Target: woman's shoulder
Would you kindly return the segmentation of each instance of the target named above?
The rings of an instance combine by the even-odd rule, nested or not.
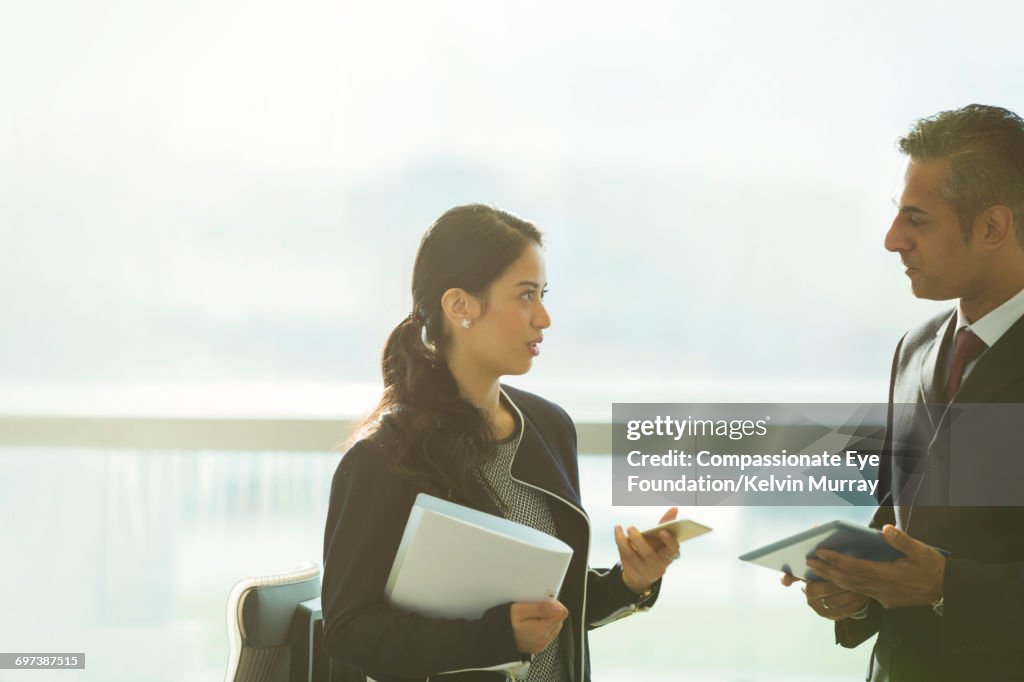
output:
[[[383,429],[377,429],[360,436],[344,451],[336,471],[335,477],[353,473],[384,474],[390,467],[396,450],[397,444],[393,436]]]
[[[328,534],[336,552],[352,551],[352,547],[359,546],[365,550],[366,543],[377,543],[388,537],[397,545],[418,491],[405,480],[390,469],[395,452],[385,434],[373,433],[357,439],[342,455],[331,482],[327,522]]]

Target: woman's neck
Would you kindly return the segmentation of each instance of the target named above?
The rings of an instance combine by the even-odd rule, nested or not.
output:
[[[502,438],[514,428],[514,418],[509,411],[502,403],[498,376],[486,374],[459,361],[458,357],[448,357],[448,366],[463,398],[485,412],[496,438]]]
[[[472,366],[456,354],[451,354],[447,359],[448,366],[462,396],[474,406],[492,413],[498,409],[500,404],[499,377],[483,372],[476,366]]]
[[[497,379],[490,381],[465,381],[456,376],[456,383],[459,387],[460,393],[465,399],[478,408],[484,410],[489,414],[495,414],[501,406],[500,399],[500,389]]]

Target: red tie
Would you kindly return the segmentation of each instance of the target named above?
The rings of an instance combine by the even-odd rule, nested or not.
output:
[[[988,346],[976,335],[965,327],[957,332],[956,345],[952,362],[950,368],[945,394],[945,399],[948,403],[959,390],[966,366],[980,355]]]

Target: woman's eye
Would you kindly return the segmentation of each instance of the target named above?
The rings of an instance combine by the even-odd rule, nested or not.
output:
[[[528,302],[532,302],[536,299],[537,290],[530,290],[521,294],[521,298]],[[545,297],[549,290],[545,289],[540,292],[541,300]]]

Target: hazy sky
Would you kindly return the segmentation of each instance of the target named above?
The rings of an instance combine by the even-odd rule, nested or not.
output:
[[[78,387],[205,386],[242,405],[254,395],[230,386],[258,383],[278,409],[332,413],[335,398],[312,398],[297,387],[376,381],[378,352],[389,329],[408,311],[409,270],[419,236],[436,214],[457,203],[484,200],[536,220],[547,232],[553,325],[529,385],[542,386],[564,402],[603,403],[667,386],[684,401],[717,391],[740,398],[748,386],[818,386],[816,398],[883,399],[889,358],[899,334],[936,307],[913,300],[896,258],[880,247],[900,166],[893,141],[918,117],[978,100],[1024,111],[1018,31],[1024,11],[1012,3],[770,3],[544,3],[132,2],[9,2],[0,12],[0,244],[0,411],[23,403],[28,390],[44,411]],[[166,411],[196,392],[179,388]]]

